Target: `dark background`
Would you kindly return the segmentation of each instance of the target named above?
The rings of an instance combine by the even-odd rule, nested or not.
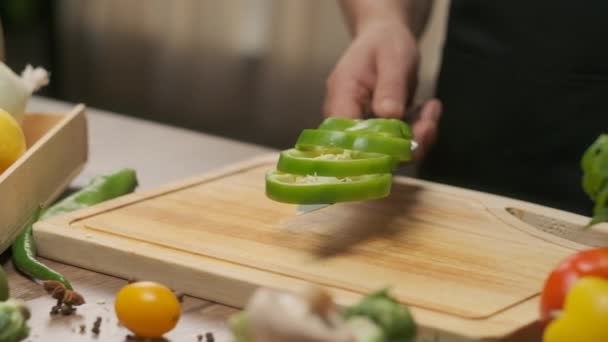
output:
[[[56,64],[57,53],[55,41],[57,38],[54,31],[55,10],[54,1],[46,0],[2,0],[0,4],[0,17],[4,34],[6,64],[17,73],[24,68],[27,63],[43,66],[46,70],[53,70]],[[61,94],[59,85],[61,81],[61,72],[53,76],[53,83],[41,90],[38,94],[60,98]]]

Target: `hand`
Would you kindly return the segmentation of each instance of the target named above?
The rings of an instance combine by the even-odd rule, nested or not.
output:
[[[419,160],[423,158],[426,152],[428,152],[436,140],[438,125],[442,110],[442,103],[437,99],[431,99],[422,104],[418,117],[412,123],[412,127],[414,139],[418,144],[418,148],[414,151],[414,160]]]
[[[406,106],[414,93],[417,80],[417,71],[419,55],[415,39],[406,25],[398,21],[391,22],[378,20],[361,28],[327,80],[327,90],[324,111],[324,115],[357,118],[362,118],[365,112],[370,108],[377,116],[391,118],[403,118]],[[415,138],[420,146],[414,156],[420,159],[434,141],[441,110],[441,103],[435,99],[423,104],[419,118],[412,125]]]

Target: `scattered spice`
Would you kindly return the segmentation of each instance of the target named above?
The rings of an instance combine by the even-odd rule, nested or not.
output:
[[[136,337],[135,336],[131,334],[127,334],[125,338],[126,338],[127,341],[131,341],[136,339]]]
[[[214,342],[214,337],[213,333],[209,332],[208,331],[205,335],[206,338],[206,342]]]
[[[62,303],[62,301],[60,300],[58,300],[57,304],[51,308],[50,314],[53,315],[55,315],[59,313],[61,309]]]
[[[86,331],[86,326],[85,324],[81,324],[79,327],[80,331],[80,334],[84,334]]]
[[[198,334],[197,336],[197,340],[198,342],[202,342],[203,340],[203,336],[202,334]]]
[[[70,290],[66,290],[63,300],[64,304],[75,306],[79,306],[85,304],[85,301],[83,297],[78,293],[74,291]]]
[[[95,321],[93,327],[91,331],[96,335],[98,335],[100,332],[100,327],[102,322],[102,318],[98,316]]]
[[[43,286],[47,293],[49,293],[53,298],[57,300],[57,304],[51,308],[50,314],[55,315],[61,312],[64,315],[70,315],[77,310],[72,307],[83,305],[85,301],[82,295],[72,290],[66,289],[65,286],[60,282],[51,280],[43,282]]]
[[[72,313],[76,311],[76,309],[71,306],[72,305],[66,304],[61,308],[61,314],[65,316],[71,315]]]
[[[53,298],[59,300],[63,300],[66,290],[65,286],[61,283],[60,282],[51,280],[52,281],[46,281],[42,284],[46,292],[50,294]]]

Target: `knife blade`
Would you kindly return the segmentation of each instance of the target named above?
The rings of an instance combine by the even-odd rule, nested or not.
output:
[[[586,228],[585,226],[575,224],[562,220],[546,216],[522,209],[514,208],[505,208],[508,213],[532,227],[543,232],[571,241],[592,247],[604,247],[608,245],[608,231],[591,228]]]

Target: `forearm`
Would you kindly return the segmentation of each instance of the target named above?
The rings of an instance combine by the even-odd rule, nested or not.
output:
[[[370,25],[380,22],[390,22],[402,24],[410,28],[417,36],[420,31],[421,33],[432,4],[432,0],[339,0],[340,5],[345,16],[349,28],[352,34],[356,35]]]

